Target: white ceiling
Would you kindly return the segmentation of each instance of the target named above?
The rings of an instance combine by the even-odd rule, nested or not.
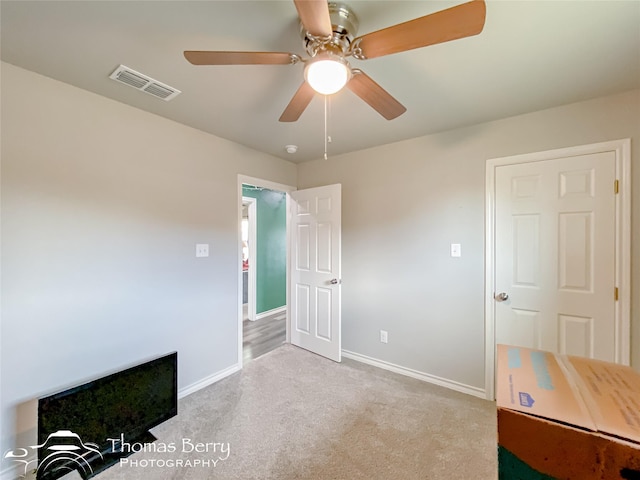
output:
[[[2,60],[293,162],[301,162],[322,157],[324,149],[324,101],[319,94],[296,123],[279,123],[279,116],[302,81],[303,66],[193,66],[184,59],[183,50],[285,51],[304,55],[296,11],[292,1],[55,1],[0,1]],[[329,156],[636,88],[640,88],[640,0],[615,1],[494,1],[488,0],[485,30],[477,36],[366,61],[350,60],[352,66],[359,67],[408,108],[406,113],[394,120],[387,121],[347,89],[330,98]],[[359,35],[460,4],[454,1],[347,0],[360,20]],[[110,80],[109,76],[120,63],[183,91],[168,103]],[[288,154],[283,147],[288,144],[299,145],[297,154]]]

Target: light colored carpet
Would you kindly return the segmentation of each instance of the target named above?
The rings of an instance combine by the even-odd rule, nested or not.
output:
[[[337,364],[290,345],[285,345],[246,365],[244,370],[179,401],[179,415],[153,430],[158,439],[153,449],[176,447],[174,452],[140,452],[129,457],[130,464],[116,465],[94,478],[98,480],[125,479],[135,480],[196,479],[288,480],[301,479],[339,480],[374,479],[473,479],[492,480],[497,478],[496,453],[496,415],[494,403],[466,395],[349,360]],[[189,451],[198,443],[209,444],[207,452]]]

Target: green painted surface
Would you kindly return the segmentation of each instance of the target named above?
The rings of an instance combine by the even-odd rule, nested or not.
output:
[[[498,454],[499,480],[556,480],[555,478],[539,472],[535,470],[504,447],[498,446]]]
[[[256,277],[257,290],[256,295],[256,313],[259,314],[286,305],[286,194],[266,189],[260,190],[249,188],[243,185],[243,196],[256,199],[257,224]]]

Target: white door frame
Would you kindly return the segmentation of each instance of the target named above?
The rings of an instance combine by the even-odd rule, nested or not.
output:
[[[242,201],[243,205],[248,205],[248,243],[249,247],[248,254],[248,260],[249,268],[248,272],[247,293],[248,300],[247,305],[247,313],[249,321],[254,321],[257,319],[256,312],[256,276],[257,254],[257,201],[255,198],[242,196]]]
[[[237,231],[238,239],[237,243],[238,247],[238,308],[237,306],[238,314],[238,364],[239,368],[243,368],[243,324],[242,293],[243,289],[242,284],[242,234],[241,230],[242,210],[242,185],[247,184],[265,188],[286,193],[286,234],[287,238],[286,277],[286,303],[287,307],[286,330],[286,342],[290,344],[290,302],[289,298],[290,278],[290,256],[291,234],[289,226],[290,222],[290,192],[296,190],[296,187],[249,176],[238,174],[237,185],[237,214],[238,222]]]
[[[631,157],[631,139],[623,139],[611,141],[486,160],[486,164],[485,267],[485,381],[486,399],[495,400],[495,304],[494,297],[495,275],[495,184],[496,167],[549,160],[558,158],[614,151],[615,155],[616,178],[619,183],[619,192],[615,201],[616,208],[615,275],[616,284],[619,290],[619,296],[615,306],[615,322],[616,362],[626,365],[630,365],[630,308],[631,296],[630,287],[631,265],[630,247],[631,243],[631,177],[630,173]]]

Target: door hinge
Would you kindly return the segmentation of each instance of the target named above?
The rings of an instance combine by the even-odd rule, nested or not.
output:
[[[614,193],[617,194],[619,193],[619,180],[615,180],[614,183]]]
[[[614,290],[614,300],[617,301],[618,301],[619,297],[619,291],[618,287],[615,287]]]

